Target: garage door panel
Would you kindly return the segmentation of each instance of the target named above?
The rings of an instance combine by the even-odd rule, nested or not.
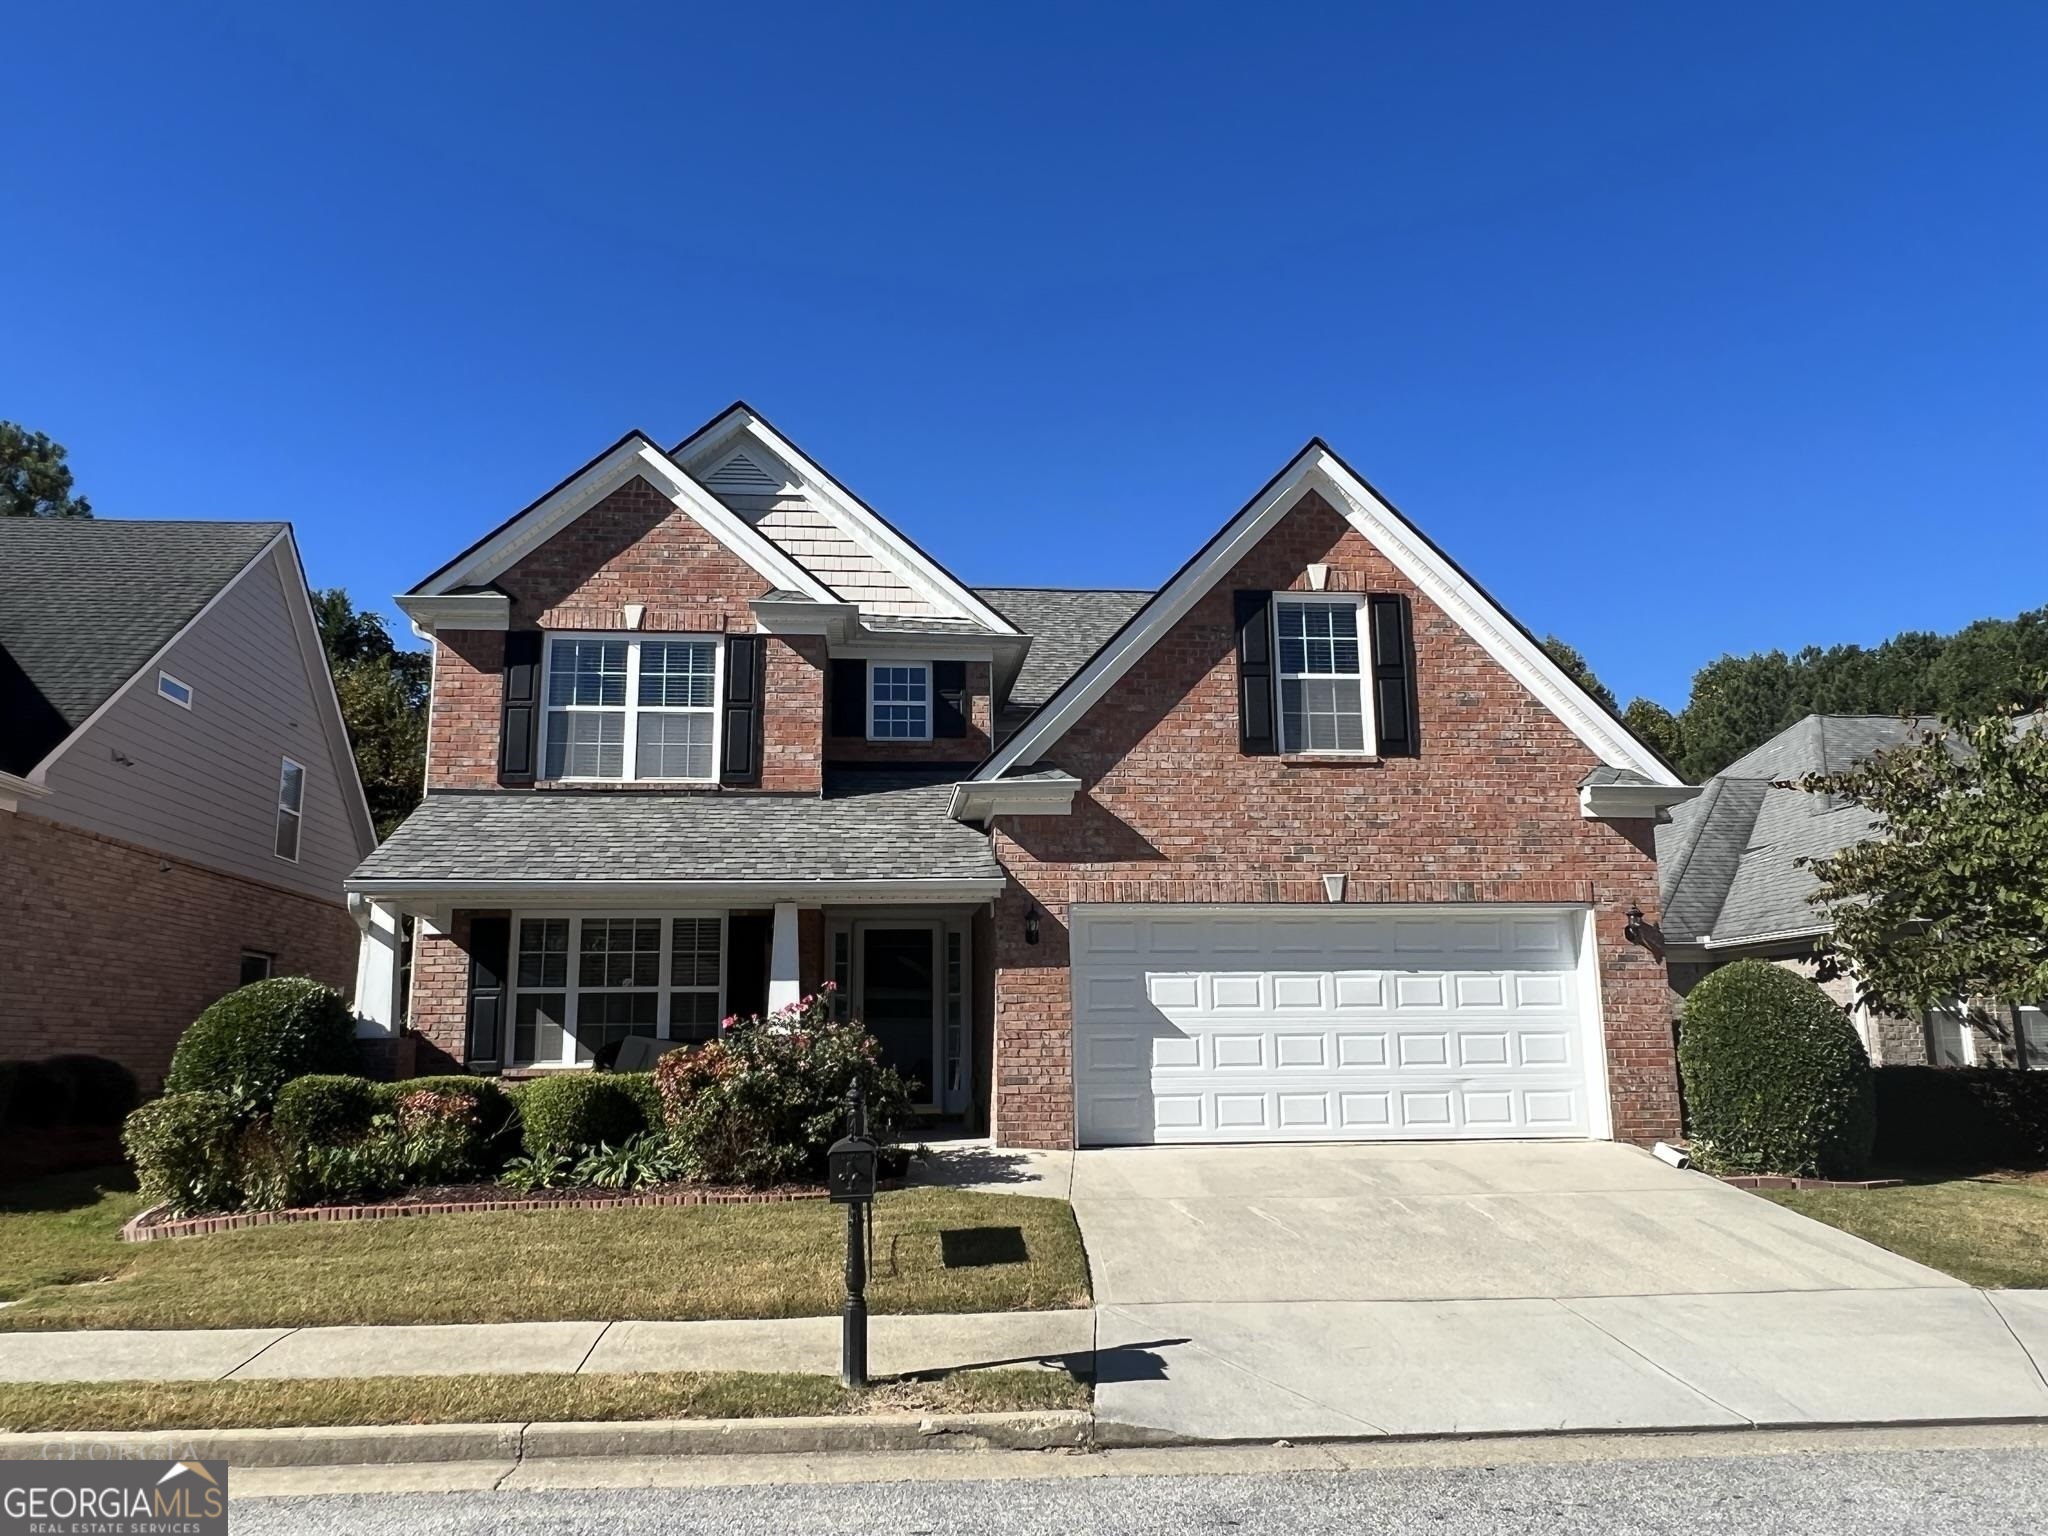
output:
[[[1576,980],[1578,912],[1482,914],[1409,910],[1304,915],[1158,913],[1137,908],[1075,915],[1074,986],[1077,1114],[1083,1142],[1589,1135],[1588,1040],[1595,1039]]]

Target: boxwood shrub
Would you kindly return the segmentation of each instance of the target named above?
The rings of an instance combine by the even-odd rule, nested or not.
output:
[[[529,1153],[566,1152],[604,1142],[615,1146],[648,1127],[639,1097],[619,1079],[629,1075],[594,1072],[560,1072],[530,1081],[519,1095],[524,1147]]]
[[[1809,980],[1765,960],[1741,960],[1709,974],[1687,995],[1678,1051],[1694,1157],[1708,1171],[1850,1178],[1861,1172],[1869,1159],[1875,1126],[1874,1093],[1868,1057],[1846,1013]]]
[[[124,1123],[123,1143],[145,1198],[168,1203],[175,1213],[231,1209],[242,1199],[240,1142],[244,1123],[234,1103],[225,1094],[203,1091],[170,1093],[134,1111]]]
[[[224,1095],[242,1118],[269,1113],[286,1082],[308,1074],[347,1073],[355,1062],[354,1021],[340,994],[309,978],[271,978],[242,987],[213,1003],[187,1029],[177,1045],[165,1085],[167,1093],[203,1091]]]
[[[391,1086],[353,1075],[335,1074],[312,1074],[293,1079],[280,1090],[273,1113],[273,1127],[280,1140],[290,1147],[337,1147],[353,1144],[368,1134],[377,1115],[391,1111]]]

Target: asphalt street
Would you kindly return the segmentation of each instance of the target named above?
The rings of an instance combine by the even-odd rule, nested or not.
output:
[[[236,1500],[233,1524],[238,1533],[580,1533],[719,1533],[724,1536],[872,1533],[884,1536],[1070,1536],[1093,1531],[1138,1536],[1216,1532],[1404,1536],[1408,1533],[1555,1536],[1565,1533],[1691,1536],[1764,1533],[2015,1533],[2048,1529],[2048,1445],[2036,1435],[1970,1445],[1915,1443],[1910,1436],[1749,1454],[1714,1446],[1699,1454],[1618,1445],[1613,1456],[1594,1448],[1571,1459],[1489,1454],[1482,1442],[1438,1465],[1367,1463],[1342,1469],[1259,1470],[1259,1455],[1188,1456],[1181,1472],[1154,1456],[1143,1471],[1117,1472],[1114,1458],[1089,1458],[1087,1468],[1030,1468],[977,1478],[970,1457],[940,1454],[929,1478],[900,1460],[876,1471],[877,1480],[818,1481],[819,1468],[791,1469],[801,1481],[676,1487],[479,1487],[466,1491],[259,1497]],[[577,1469],[557,1464],[563,1481],[666,1481],[662,1467]]]

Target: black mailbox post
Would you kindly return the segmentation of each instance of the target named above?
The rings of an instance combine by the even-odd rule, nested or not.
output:
[[[867,1130],[863,1088],[856,1080],[848,1095],[849,1133],[828,1149],[828,1191],[832,1202],[846,1204],[848,1213],[845,1277],[847,1295],[843,1310],[842,1347],[842,1383],[850,1387],[867,1386],[867,1311],[864,1293],[866,1280],[864,1230],[878,1181],[879,1148]]]

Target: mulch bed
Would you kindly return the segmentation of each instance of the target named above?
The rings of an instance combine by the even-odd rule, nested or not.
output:
[[[521,1195],[497,1184],[419,1187],[368,1204],[316,1206],[171,1217],[161,1205],[142,1212],[123,1227],[119,1237],[128,1243],[199,1236],[268,1225],[396,1219],[419,1216],[507,1212],[778,1203],[824,1199],[827,1192],[821,1184],[797,1184],[758,1189],[749,1186],[671,1185],[627,1193],[592,1187],[556,1189]],[[896,1187],[897,1181],[883,1180],[881,1189]]]

